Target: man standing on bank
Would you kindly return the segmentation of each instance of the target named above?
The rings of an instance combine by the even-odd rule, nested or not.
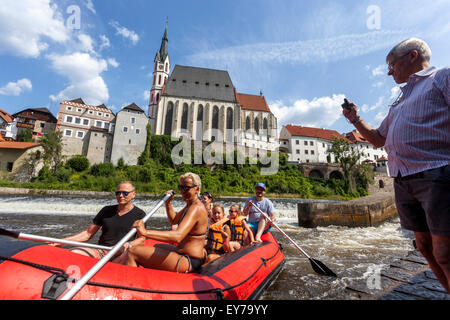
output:
[[[425,42],[412,37],[396,45],[387,56],[388,73],[397,84],[407,83],[401,90],[401,95],[390,108],[389,113],[377,130],[372,128],[357,115],[357,106],[351,101],[343,111],[344,115],[367,140],[377,148],[384,146],[388,154],[388,165],[390,174],[394,178],[394,185],[396,204],[402,227],[414,232],[417,246],[428,262],[430,267],[444,288],[450,293],[450,131],[450,67],[438,69],[429,65],[431,50]]]
[[[102,232],[98,244],[106,246],[113,246],[123,238],[132,228],[134,222],[145,217],[145,212],[133,204],[135,196],[135,187],[130,181],[123,181],[118,185],[115,194],[118,205],[106,206],[101,209],[94,219],[92,224],[84,231],[76,235],[65,238],[65,240],[84,242],[90,240],[101,228]],[[84,255],[90,256],[99,259],[106,255],[107,251],[101,249],[83,248],[72,248],[71,251]],[[132,244],[136,245],[144,243],[145,238],[139,238],[124,245],[128,248]]]

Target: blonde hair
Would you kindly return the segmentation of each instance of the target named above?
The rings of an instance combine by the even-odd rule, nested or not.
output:
[[[181,184],[182,180],[184,180],[188,178],[190,178],[194,184],[195,185],[199,187],[199,192],[200,194],[201,186],[201,181],[200,177],[196,174],[191,172],[188,172],[180,176],[179,181]]]
[[[242,213],[240,204],[234,204],[230,206],[230,209],[234,207],[235,209],[236,207],[240,215]]]
[[[217,204],[213,206],[213,210],[217,207],[219,207],[222,211],[223,215],[225,212],[225,211],[222,205],[218,204]]]

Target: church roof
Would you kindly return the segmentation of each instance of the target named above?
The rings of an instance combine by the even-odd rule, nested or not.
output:
[[[194,67],[176,65],[165,87],[164,96],[172,96],[190,98],[199,98],[209,100],[216,100],[230,102],[236,102],[234,87],[230,77],[227,71]]]
[[[264,96],[236,93],[236,96],[238,104],[245,110],[250,110],[267,112],[271,112],[270,108],[269,107]]]

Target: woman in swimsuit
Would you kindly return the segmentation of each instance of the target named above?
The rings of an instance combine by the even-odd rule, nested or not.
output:
[[[205,207],[198,197],[201,187],[201,181],[199,176],[193,173],[186,173],[179,178],[179,189],[186,206],[176,214],[171,202],[174,196],[171,196],[166,202],[166,211],[170,225],[179,225],[175,230],[166,231],[152,230],[147,230],[142,220],[136,221],[133,226],[137,229],[138,237],[142,236],[162,241],[173,241],[179,244],[177,246],[166,244],[158,244],[152,247],[143,245],[133,246],[128,249],[127,265],[132,266],[143,266],[147,268],[152,268],[185,273],[198,271],[204,262],[206,254],[204,249],[204,245],[208,224],[208,216]],[[171,189],[164,194],[172,193]]]

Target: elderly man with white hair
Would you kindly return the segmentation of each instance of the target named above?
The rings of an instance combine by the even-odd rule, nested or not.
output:
[[[376,147],[385,147],[388,154],[388,163],[390,175],[395,178],[394,184],[396,203],[402,227],[414,232],[418,249],[428,261],[430,267],[444,288],[450,293],[450,123],[450,67],[440,68],[430,67],[431,50],[423,40],[412,38],[401,42],[390,51],[386,58],[388,73],[397,84],[407,83],[401,88],[401,94],[391,106],[388,115],[377,129],[373,129],[357,115],[357,106],[351,101],[343,110],[344,115],[366,139]]]

